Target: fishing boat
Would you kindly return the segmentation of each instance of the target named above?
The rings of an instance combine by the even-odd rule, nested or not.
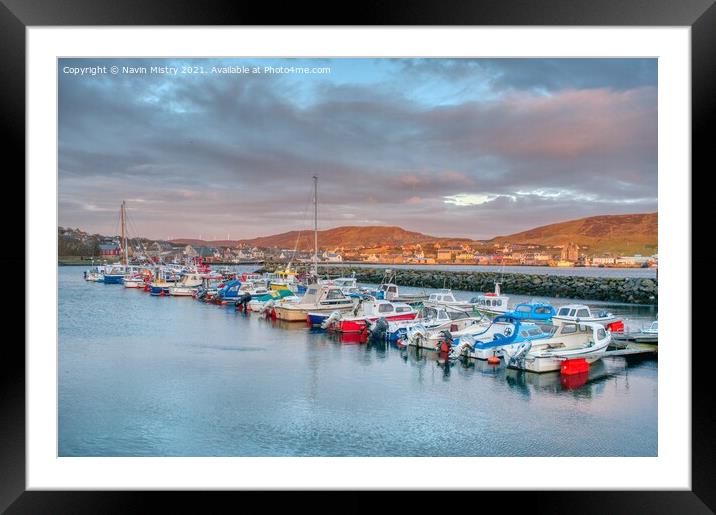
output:
[[[409,304],[375,299],[369,300],[365,299],[360,301],[352,310],[347,312],[335,311],[322,321],[323,313],[308,313],[307,320],[312,325],[319,325],[325,329],[346,333],[362,332],[368,330],[368,323],[376,321],[380,318],[390,321],[404,321],[416,319],[417,313]]]
[[[104,282],[104,266],[98,265],[84,272],[84,280],[92,282]]]
[[[560,370],[564,360],[584,360],[588,365],[602,358],[611,341],[611,332],[604,328],[603,324],[596,322],[581,322],[559,321],[555,319],[555,332],[546,339],[529,340],[513,345],[503,346],[502,353],[505,363],[509,367],[540,373]]]
[[[477,317],[469,316],[462,318],[457,318],[429,328],[422,324],[417,324],[413,326],[408,326],[405,331],[399,338],[396,343],[401,346],[412,346],[436,351],[440,349],[442,344],[447,344],[447,348],[442,350],[450,350],[454,341],[462,335],[481,332],[486,328],[490,326],[492,322],[490,318],[483,315]]]
[[[412,303],[411,304],[425,301],[428,297],[428,293],[407,294],[401,293],[398,285],[391,282],[384,282],[386,283],[381,283],[377,289],[370,291],[371,295],[380,300],[388,300],[390,301]]]
[[[134,289],[144,288],[145,284],[145,276],[141,274],[136,273],[134,274],[128,275],[124,277],[123,282],[125,288],[136,288]]]
[[[339,287],[343,292],[345,294],[351,296],[360,296],[362,295],[358,287],[357,280],[355,277],[355,273],[354,271],[351,277],[340,277],[332,279],[323,279],[318,281],[319,284],[331,285]]]
[[[169,294],[173,296],[193,296],[198,288],[203,284],[203,280],[202,274],[196,273],[187,273],[183,275],[179,281],[169,288]]]
[[[451,355],[485,360],[498,355],[505,347],[513,347],[522,343],[545,340],[550,337],[550,333],[543,331],[542,327],[532,322],[525,321],[506,315],[499,315],[486,327],[469,328],[455,333],[450,333]]]
[[[582,323],[583,322],[595,322],[603,324],[607,324],[616,321],[617,319],[613,314],[604,310],[600,311],[594,315],[588,306],[581,304],[568,304],[558,308],[557,313],[552,319],[561,321]]]
[[[173,270],[164,266],[157,268],[157,269],[153,279],[149,284],[149,293],[153,296],[166,296],[170,295],[170,288],[176,285],[177,280],[177,276]]]
[[[220,288],[224,286],[222,277],[208,277],[204,276],[202,279],[202,284],[198,287],[193,295],[194,299],[210,303]]]
[[[396,342],[400,340],[407,340],[408,332],[418,327],[426,331],[433,330],[448,330],[457,331],[463,326],[471,325],[476,322],[480,318],[473,317],[464,310],[452,308],[447,306],[425,306],[417,312],[419,313],[413,321],[386,321],[383,323],[380,319],[371,325],[370,329],[372,338],[385,338],[392,342]]]
[[[261,313],[272,311],[276,303],[280,301],[285,302],[295,302],[301,299],[289,290],[267,290],[265,293],[253,295],[251,299],[247,304],[247,310]]]
[[[242,285],[241,280],[233,279],[226,282],[222,286],[218,288],[216,293],[211,300],[213,303],[225,305],[228,304],[234,304],[244,294],[239,291]]]
[[[435,293],[431,293],[428,298],[424,303],[427,306],[445,306],[465,310],[471,310],[477,305],[467,301],[458,301],[453,294],[451,289],[443,289]]]
[[[485,293],[477,296],[471,299],[470,302],[476,309],[483,313],[493,316],[503,314],[509,310],[508,304],[509,302],[509,297],[501,294],[500,286],[500,282],[495,282],[495,287],[494,292]]]
[[[273,311],[273,315],[277,320],[294,321],[306,321],[309,312],[330,314],[334,311],[350,311],[355,305],[355,299],[347,296],[342,292],[340,288],[334,286],[313,284],[309,286],[306,292],[298,302],[290,302],[283,300],[275,304]]]
[[[268,283],[268,287],[273,290],[289,290],[294,293],[298,293],[299,283],[297,278],[298,272],[291,269],[290,263],[285,269],[276,271],[271,273],[267,273],[264,279]]]
[[[504,313],[506,315],[521,320],[526,321],[549,322],[556,314],[555,308],[549,304],[545,303],[521,303],[516,305],[513,309]]]
[[[109,265],[105,267],[105,271],[103,275],[103,280],[105,284],[123,284],[125,276],[127,275],[127,268],[123,265]]]

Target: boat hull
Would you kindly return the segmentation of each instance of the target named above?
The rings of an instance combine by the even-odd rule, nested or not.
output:
[[[365,318],[358,318],[354,319],[340,320],[330,325],[328,329],[344,333],[359,333],[366,330],[368,320],[372,323],[377,321],[380,317],[367,317]],[[388,321],[403,321],[414,320],[417,314],[413,311],[412,313],[408,313],[384,317]]]
[[[104,275],[104,283],[107,284],[122,284],[124,279],[124,275]]]
[[[169,294],[173,296],[192,296],[196,293],[196,288],[188,287],[170,287],[169,290]]]
[[[322,308],[312,307],[314,308],[305,308],[282,306],[278,306],[274,308],[275,318],[281,320],[292,322],[306,322],[308,313],[313,313],[329,315],[335,311],[344,312],[354,308],[351,304],[350,306],[341,307],[333,306]]]

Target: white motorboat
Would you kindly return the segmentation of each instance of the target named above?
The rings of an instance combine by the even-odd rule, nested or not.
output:
[[[535,341],[527,341],[514,345],[503,347],[501,352],[507,366],[534,372],[549,372],[559,370],[564,360],[583,359],[589,364],[599,360],[605,353],[611,341],[611,332],[604,328],[603,324],[596,322],[584,322],[576,323],[555,321],[555,333],[548,338]]]
[[[428,328],[421,324],[417,324],[407,328],[404,335],[399,339],[399,343],[406,345],[433,350],[438,350],[441,343],[447,342],[451,344],[454,340],[462,335],[474,332],[480,332],[491,325],[491,320],[486,316],[472,317],[468,316],[464,318],[456,318],[442,324]]]
[[[293,321],[306,321],[309,312],[320,313],[331,313],[334,311],[347,311],[353,309],[355,303],[353,298],[346,296],[337,286],[321,285],[314,284],[309,286],[303,297],[297,302],[277,302],[273,310],[273,312],[278,320]]]
[[[482,326],[467,328],[459,332],[451,333],[454,356],[463,356],[477,359],[486,360],[494,356],[499,356],[502,350],[507,347],[514,347],[526,342],[543,341],[550,337],[550,331],[546,332],[540,325],[508,315],[499,315],[486,327]]]
[[[204,278],[198,273],[188,273],[183,275],[179,281],[173,286],[169,286],[169,294],[173,296],[194,296],[197,290],[203,283]]]
[[[477,296],[470,300],[471,305],[480,312],[493,316],[499,315],[509,311],[508,305],[509,301],[509,296],[501,295],[500,283],[496,282],[494,292],[486,293]]]
[[[409,305],[405,303],[388,301],[371,298],[361,300],[352,311],[342,312],[337,311],[327,315],[319,313],[308,312],[308,320],[313,325],[319,325],[323,328],[344,333],[360,333],[368,328],[369,324],[381,319],[388,321],[409,321],[415,319],[417,312]]]
[[[456,299],[451,289],[443,289],[435,293],[431,293],[428,298],[424,303],[427,306],[443,306],[450,307],[467,311],[478,307],[477,305],[467,301],[460,301]]]
[[[104,266],[98,265],[89,270],[84,271],[84,280],[92,282],[104,282]]]
[[[574,322],[578,323],[587,322],[595,322],[603,324],[607,324],[616,321],[617,319],[612,313],[602,310],[595,314],[591,311],[589,307],[583,304],[568,304],[558,308],[557,314],[553,316],[553,320],[557,321]]]
[[[426,330],[443,329],[458,331],[459,324],[455,321],[461,321],[472,318],[466,311],[445,306],[425,306],[418,312],[418,316],[414,320],[406,321],[388,321],[383,328],[375,324],[370,325],[371,333],[374,337],[384,337],[393,342],[400,340],[407,340],[407,335],[409,330],[419,326]]]

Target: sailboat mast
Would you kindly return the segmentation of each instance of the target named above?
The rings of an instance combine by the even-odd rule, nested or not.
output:
[[[127,243],[126,220],[125,205],[125,201],[123,201],[121,207],[121,234],[122,242],[124,257],[124,266],[128,265],[128,250]]]
[[[317,272],[318,258],[318,247],[317,214],[317,200],[318,202],[317,193],[317,183],[318,177],[313,175],[314,185],[314,260],[314,275],[318,276]]]

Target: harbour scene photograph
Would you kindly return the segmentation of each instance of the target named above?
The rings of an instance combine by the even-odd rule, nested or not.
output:
[[[57,201],[58,319],[58,457],[653,457],[658,455],[658,323],[657,58],[328,58],[58,58],[58,197]]]

